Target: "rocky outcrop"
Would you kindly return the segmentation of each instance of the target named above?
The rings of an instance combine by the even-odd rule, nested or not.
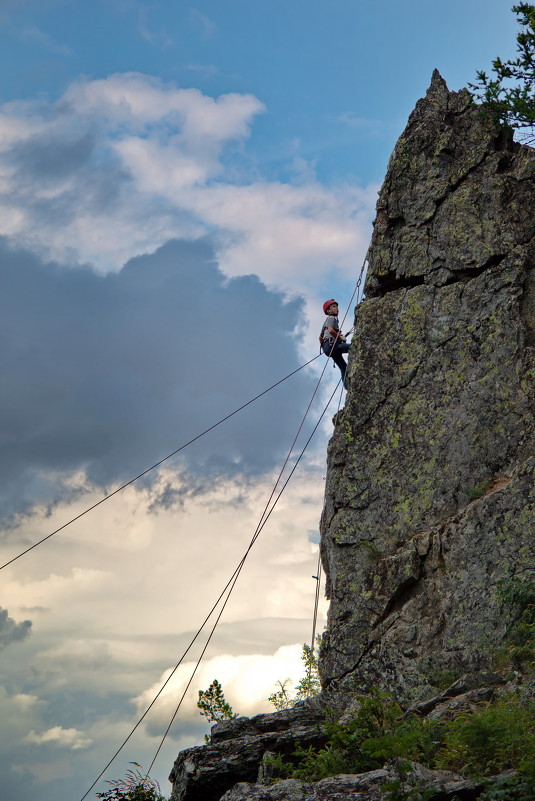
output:
[[[493,669],[493,655],[513,622],[515,611],[503,605],[497,590],[502,580],[534,578],[535,557],[535,150],[519,145],[474,107],[467,92],[451,93],[436,71],[426,97],[420,100],[394,150],[378,201],[364,301],[358,308],[348,371],[349,388],[345,408],[337,414],[329,452],[321,547],[331,605],[321,653],[322,695],[313,703],[302,703],[292,710],[219,724],[213,728],[211,744],[179,753],[171,777],[174,801],[377,801],[390,797],[384,785],[400,777],[395,765],[357,775],[344,775],[309,783],[290,779],[271,784],[263,761],[266,753],[292,754],[296,744],[318,747],[324,742],[324,709],[351,715],[351,695],[373,685],[393,691],[406,710],[435,719],[469,711],[511,688]],[[417,784],[430,788],[430,800],[476,799],[482,791],[478,782],[413,764],[402,789],[410,795]],[[451,674],[462,676],[443,693],[437,690]],[[521,692],[532,698],[534,689],[517,677]]]
[[[535,565],[534,445],[535,441],[535,152],[512,141],[489,120],[483,120],[466,91],[451,94],[436,71],[426,97],[419,101],[393,153],[380,197],[369,259],[366,296],[356,315],[356,333],[350,356],[348,399],[338,416],[330,447],[325,506],[322,519],[322,551],[331,603],[321,662],[324,685],[350,676],[352,686],[377,685],[395,691],[400,699],[422,698],[431,693],[440,672],[488,669],[514,613],[503,608],[496,590],[499,581],[515,576],[525,578]]]
[[[298,742],[305,746],[321,747],[325,741],[323,733],[324,711],[320,702],[300,702],[293,708],[270,714],[259,715],[250,719],[245,717],[224,721],[212,727],[210,745],[191,748],[180,752],[169,778],[173,785],[172,801],[219,801],[225,791],[238,782],[255,782],[258,778],[264,755],[269,752],[291,754]]]
[[[179,753],[169,778],[173,785],[172,801],[336,801],[391,801],[392,782],[402,781],[402,789],[408,793],[423,786],[434,791],[429,797],[438,801],[475,801],[481,793],[482,783],[445,771],[430,770],[414,762],[410,770],[401,772],[395,762],[388,763],[379,769],[353,775],[340,775],[314,782],[308,782],[291,779],[273,782],[273,769],[265,758],[280,754],[287,758],[291,757],[297,745],[319,749],[325,745],[325,721],[336,709],[345,711],[338,720],[346,723],[360,704],[359,697],[334,690],[297,705],[291,709],[252,718],[243,717],[217,724],[212,728],[210,745],[186,749]],[[504,693],[520,692],[526,698],[533,696],[533,682],[524,685],[506,681],[498,672],[466,673],[440,694],[407,708],[404,716],[417,715],[432,720],[451,718],[460,712],[468,713],[477,709],[479,704],[490,702]]]

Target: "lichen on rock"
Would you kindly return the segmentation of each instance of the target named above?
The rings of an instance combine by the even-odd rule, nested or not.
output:
[[[331,605],[320,665],[325,686],[347,676],[361,688],[374,684],[394,691],[402,698],[420,698],[433,691],[433,674],[442,670],[488,669],[510,621],[495,592],[499,581],[516,575],[526,577],[535,564],[534,460],[535,424],[535,321],[535,152],[517,144],[491,121],[482,118],[466,92],[451,93],[436,71],[426,97],[419,101],[393,153],[379,197],[364,300],[358,310],[348,373],[349,391],[345,409],[338,415],[330,449],[325,504],[322,520],[322,550]]]

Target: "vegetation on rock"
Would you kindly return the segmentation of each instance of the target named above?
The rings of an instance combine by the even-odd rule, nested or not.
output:
[[[499,588],[499,596],[503,603],[513,608],[516,612],[518,617],[509,629],[504,645],[497,653],[496,660],[501,668],[510,667],[525,673],[533,673],[535,669],[535,580],[521,582],[518,578],[501,581]]]
[[[105,792],[96,794],[98,798],[108,801],[166,801],[164,796],[161,794],[160,787],[157,781],[153,780],[147,775],[142,772],[141,767],[137,762],[132,762],[128,763],[137,767],[128,770],[124,779],[112,780],[106,782],[112,786]]]
[[[484,791],[480,797],[480,801],[528,801],[535,798],[535,773],[533,767],[526,773],[517,776],[500,778],[493,786]]]
[[[283,681],[279,680],[277,683],[278,688],[273,694],[268,697],[269,702],[272,703],[276,710],[280,710],[288,708],[292,706],[298,701],[317,695],[321,690],[321,685],[319,676],[317,652],[307,644],[303,644],[301,658],[304,668],[304,674],[296,686],[294,692],[289,688],[290,680],[286,679]],[[317,637],[318,648],[321,641],[321,637]]]
[[[502,61],[498,56],[492,63],[492,77],[484,71],[478,71],[476,83],[468,85],[474,92],[474,97],[484,104],[485,111],[502,123],[516,129],[523,129],[527,130],[526,141],[535,142],[535,4],[521,3],[511,9],[516,13],[521,29],[517,36],[517,47],[518,57],[513,60]]]
[[[381,768],[387,760],[412,760],[432,769],[450,770],[477,777],[494,775],[509,769],[516,769],[526,782],[535,772],[535,702],[514,692],[505,694],[492,703],[481,705],[472,712],[462,712],[451,718],[432,719],[413,714],[407,716],[390,693],[374,690],[370,695],[358,697],[359,709],[350,719],[326,723],[327,743],[320,749],[298,747],[290,757],[279,755],[269,758],[272,774],[276,779],[293,778],[305,781],[315,781],[342,773],[360,773]],[[490,794],[488,799],[501,797]]]

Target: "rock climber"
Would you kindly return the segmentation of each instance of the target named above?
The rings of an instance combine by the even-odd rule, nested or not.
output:
[[[347,389],[345,376],[346,374],[347,364],[342,354],[348,353],[349,349],[349,345],[339,329],[338,312],[338,303],[333,299],[328,299],[323,305],[323,311],[327,316],[322,327],[320,337],[320,345],[324,353],[332,358],[341,371],[342,379],[345,388]]]

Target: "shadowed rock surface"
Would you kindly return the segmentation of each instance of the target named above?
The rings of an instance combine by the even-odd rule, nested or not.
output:
[[[365,300],[358,309],[348,371],[349,387],[345,408],[337,415],[329,452],[321,547],[331,606],[321,652],[322,696],[293,710],[220,724],[212,730],[212,745],[180,752],[171,775],[174,801],[376,801],[388,797],[383,785],[397,777],[393,764],[364,774],[338,776],[311,783],[291,779],[271,784],[261,761],[266,752],[291,753],[296,745],[322,745],[324,710],[351,707],[351,693],[374,685],[394,692],[404,707],[435,720],[468,711],[511,688],[493,668],[493,656],[514,619],[514,612],[502,604],[496,589],[503,578],[535,578],[535,386],[535,150],[518,144],[490,120],[483,119],[466,91],[450,93],[437,71],[425,98],[419,101],[393,152],[379,197],[369,260]],[[432,771],[414,763],[408,779],[432,787],[431,801],[478,798],[482,784],[446,772]],[[437,689],[446,675],[462,676],[441,694]]]

